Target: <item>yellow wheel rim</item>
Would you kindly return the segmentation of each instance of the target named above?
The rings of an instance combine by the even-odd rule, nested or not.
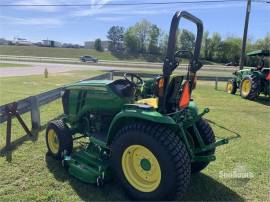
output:
[[[247,96],[249,93],[251,89],[251,82],[248,80],[244,80],[242,83],[241,91],[244,96]]]
[[[159,163],[157,159],[153,153],[148,149],[145,147],[141,145],[133,145],[131,146],[127,147],[122,156],[122,168],[125,176],[128,182],[135,188],[140,191],[145,192],[151,192],[155,190],[159,186],[161,179],[161,171]]]
[[[50,149],[52,153],[57,154],[59,149],[59,143],[57,134],[56,134],[55,130],[51,129],[48,132],[48,144]]]
[[[231,82],[230,81],[227,85],[227,92],[230,93],[232,92],[233,86]]]

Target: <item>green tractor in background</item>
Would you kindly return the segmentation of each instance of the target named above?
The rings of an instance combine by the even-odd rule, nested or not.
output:
[[[136,74],[126,73],[123,79],[111,80],[95,80],[79,82],[66,87],[62,97],[64,113],[64,118],[49,123],[46,132],[46,141],[48,149],[48,154],[62,161],[62,165],[67,169],[69,173],[84,182],[101,185],[115,176],[132,198],[142,200],[166,200],[183,196],[189,185],[191,173],[199,172],[206,167],[210,162],[215,160],[215,147],[228,143],[228,139],[221,139],[217,141],[210,125],[202,116],[209,111],[206,107],[200,114],[195,103],[191,98],[192,91],[195,86],[196,73],[202,66],[199,57],[203,33],[203,25],[201,20],[187,12],[183,11],[175,14],[172,19],[169,37],[167,53],[163,67],[163,74],[155,78],[145,81]],[[176,41],[178,26],[181,16],[197,25],[196,47],[193,53],[183,50],[176,51]],[[183,54],[189,55],[190,60],[187,76],[171,74],[177,68]],[[89,138],[88,142],[82,147],[75,146],[75,140],[82,137]]]
[[[260,57],[260,59],[256,68],[252,68],[239,70],[233,73],[235,76],[233,79],[228,81],[227,86],[227,92],[231,94],[235,94],[238,88],[240,89],[240,93],[241,97],[252,100],[256,98],[262,93],[266,96],[270,96],[270,74],[269,59],[266,58],[270,56],[270,51],[268,50],[256,50],[258,51],[254,51],[247,53],[247,56],[253,56]]]

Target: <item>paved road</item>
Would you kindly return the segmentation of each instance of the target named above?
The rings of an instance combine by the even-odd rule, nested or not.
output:
[[[0,77],[26,76],[29,75],[38,75],[43,74],[46,67],[50,73],[54,73],[67,72],[79,70],[95,70],[106,71],[115,70],[140,71],[146,71],[161,70],[162,64],[158,65],[156,64],[151,66],[151,62],[148,67],[148,63],[138,65],[134,65],[130,66],[129,64],[91,64],[92,63],[84,64],[70,64],[52,63],[38,62],[16,61],[12,61],[11,63],[29,65],[29,67],[20,67],[0,68]],[[215,72],[223,76],[227,75],[231,75],[233,68],[211,65],[206,65],[201,69],[200,73],[206,72],[211,73],[216,75]],[[185,66],[178,69],[185,70]],[[6,61],[1,63],[9,63]]]
[[[109,70],[123,70],[123,67],[121,67],[106,65],[94,65],[88,64],[90,65],[69,64],[50,63],[28,62],[11,62],[13,63],[29,65],[29,67],[16,67],[4,68],[0,68],[0,77],[9,77],[18,76],[37,75],[44,74],[45,67],[46,68],[47,68],[49,73],[56,73],[73,71],[80,70]],[[134,70],[134,66],[133,68],[129,67],[131,68],[125,68],[125,70]]]
[[[0,55],[0,60],[3,61],[10,61],[37,62],[43,62],[48,63],[48,62],[52,63],[77,64],[82,64],[82,62],[78,59],[80,58],[64,58],[48,57],[44,57],[28,56],[24,56],[4,55]],[[153,67],[162,65],[162,63],[153,62],[137,61],[117,60],[99,60],[98,63],[102,65],[115,64],[120,65],[124,65],[129,64],[127,65],[145,66],[145,65],[149,66],[153,66]]]

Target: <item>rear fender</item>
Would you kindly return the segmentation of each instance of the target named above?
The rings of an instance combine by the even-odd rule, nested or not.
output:
[[[265,76],[262,72],[258,71],[254,71],[253,74],[257,77],[261,79],[264,79],[264,75]]]
[[[166,125],[169,127],[173,128],[177,128],[178,126],[174,120],[169,116],[160,114],[160,113],[152,109],[150,110],[146,110],[138,108],[134,108],[132,109],[124,109],[116,115],[115,116],[112,121],[109,128],[107,142],[108,146],[111,143],[115,135],[119,129],[128,124],[140,121],[149,122]]]

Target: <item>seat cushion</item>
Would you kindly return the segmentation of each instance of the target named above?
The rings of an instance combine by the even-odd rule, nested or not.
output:
[[[158,108],[158,98],[145,98],[147,99],[142,99],[137,101],[136,103],[141,104],[145,104],[150,106],[156,109]]]

